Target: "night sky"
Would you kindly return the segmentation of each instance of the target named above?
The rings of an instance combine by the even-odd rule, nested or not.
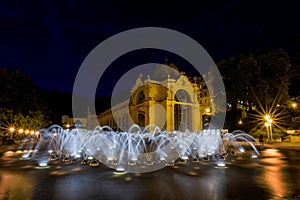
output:
[[[94,47],[107,38],[122,31],[137,27],[152,26],[170,28],[181,32],[191,37],[200,43],[208,52],[215,62],[246,52],[252,52],[262,48],[283,48],[290,54],[294,54],[296,46],[293,40],[300,36],[300,13],[297,1],[246,1],[238,0],[224,1],[204,1],[198,4],[184,1],[164,3],[152,1],[139,1],[135,3],[112,1],[47,1],[43,0],[31,1],[19,1],[9,0],[0,2],[0,65],[21,70],[32,77],[35,83],[40,87],[49,90],[58,90],[66,92],[72,92],[74,79],[83,60]],[[106,90],[99,93],[107,96],[113,86],[111,82],[112,78],[116,79],[131,68],[139,64],[150,62],[164,62],[165,56],[178,65],[179,69],[190,71],[179,65],[183,63],[178,58],[165,52],[149,51],[151,52],[136,52],[129,55],[124,55],[111,66],[101,84],[106,85]],[[111,74],[117,68],[118,74]]]

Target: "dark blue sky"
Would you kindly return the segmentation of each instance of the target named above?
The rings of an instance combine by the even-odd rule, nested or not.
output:
[[[117,33],[133,28],[147,26],[155,26],[173,29],[181,32],[197,40],[208,52],[217,63],[220,59],[226,59],[232,55],[256,50],[264,47],[283,48],[290,53],[294,53],[295,45],[292,40],[300,35],[300,14],[297,1],[284,1],[280,2],[268,1],[239,1],[235,0],[227,1],[203,1],[199,4],[186,1],[164,3],[152,1],[139,1],[135,3],[114,1],[47,1],[43,0],[31,1],[19,1],[9,0],[0,2],[0,66],[7,66],[13,68],[20,69],[31,76],[40,87],[51,90],[52,89],[71,92],[76,74],[83,60],[92,49],[105,39]],[[137,56],[131,55],[116,62],[112,68],[119,68],[118,73],[123,73],[135,65],[150,62],[163,62],[166,55],[161,53],[147,55],[146,51],[143,56]],[[117,79],[118,75],[108,72],[105,77],[113,77]],[[103,84],[112,79],[108,78],[103,80]],[[178,66],[181,70],[185,70],[184,67]]]

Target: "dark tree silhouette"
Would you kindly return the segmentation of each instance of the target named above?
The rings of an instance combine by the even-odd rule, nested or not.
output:
[[[12,125],[31,129],[37,129],[42,128],[50,124],[48,116],[48,110],[39,95],[38,88],[31,79],[30,77],[17,70],[2,67],[0,70],[0,106],[0,127],[3,129],[7,128],[6,126]]]
[[[265,49],[252,53],[248,53],[242,54],[237,57],[231,57],[228,61],[223,60],[217,64],[222,75],[226,90],[227,100],[228,105],[232,105],[227,113],[227,124],[231,130],[239,128],[238,122],[241,118],[245,118],[245,111],[237,109],[244,109],[249,111],[253,108],[259,109],[269,107],[274,107],[274,104],[286,104],[289,99],[289,95],[288,91],[289,87],[289,80],[291,76],[290,66],[291,67],[289,55],[283,49]]]

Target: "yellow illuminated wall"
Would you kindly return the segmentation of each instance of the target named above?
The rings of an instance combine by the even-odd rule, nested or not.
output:
[[[139,77],[131,91],[131,95],[130,99],[123,102],[102,113],[98,117],[98,121],[101,126],[107,125],[117,130],[122,129],[125,131],[134,123],[142,127],[152,124],[157,126],[163,130],[171,131],[175,130],[184,131],[187,129],[191,131],[202,130],[202,117],[203,111],[209,104],[205,104],[205,108],[200,103],[201,100],[200,95],[200,89],[198,84],[190,82],[188,78],[183,73],[176,79],[169,76],[163,81],[152,80],[149,75],[144,81]],[[204,97],[206,101],[210,100],[206,97]],[[129,109],[129,114],[125,111]]]

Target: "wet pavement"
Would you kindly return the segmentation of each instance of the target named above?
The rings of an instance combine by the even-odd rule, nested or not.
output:
[[[269,145],[265,149],[260,151],[261,155],[257,158],[253,159],[242,156],[228,162],[226,168],[217,168],[214,162],[209,162],[191,163],[187,165],[177,165],[171,168],[167,167],[161,170],[154,172],[139,174],[132,174],[114,175],[114,170],[102,165],[98,167],[92,167],[78,163],[65,163],[58,161],[49,163],[49,168],[43,169],[39,169],[35,160],[20,160],[21,154],[14,150],[2,154],[0,162],[0,199],[14,200],[23,199],[21,200],[32,199],[36,200],[56,199],[54,200],[67,199],[126,199],[130,200],[139,199],[169,199],[167,200],[180,199],[190,200],[197,199],[221,200],[244,199],[300,199],[300,151],[290,148],[281,148]]]

